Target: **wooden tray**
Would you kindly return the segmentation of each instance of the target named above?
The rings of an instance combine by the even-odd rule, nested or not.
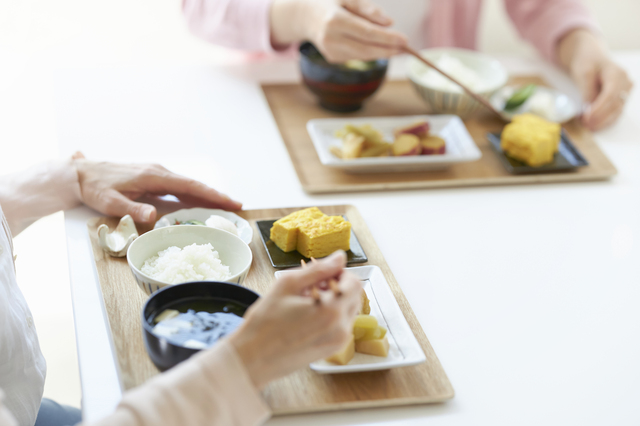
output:
[[[485,114],[465,121],[468,131],[482,152],[482,158],[475,162],[456,165],[442,171],[366,174],[352,174],[322,166],[306,129],[306,123],[313,118],[395,116],[427,114],[427,108],[408,81],[391,81],[385,83],[377,94],[358,112],[347,114],[333,113],[320,108],[314,96],[302,84],[262,85],[263,90],[304,190],[309,193],[329,193],[380,190],[517,184],[532,183],[605,180],[616,174],[617,170],[595,143],[590,132],[583,127],[575,120],[563,126],[575,144],[590,164],[575,171],[544,174],[512,175],[506,171],[493,151],[486,137],[487,133],[500,131],[504,123]],[[528,83],[545,84],[539,77],[520,77],[512,79],[511,83]]]
[[[427,358],[425,363],[415,366],[375,372],[329,375],[320,375],[307,368],[277,381],[268,386],[263,395],[274,415],[372,407],[440,402],[453,397],[454,391],[444,371],[408,302],[385,261],[362,218],[354,206],[321,206],[324,212],[331,215],[346,215],[369,259],[369,264],[380,266],[398,303]],[[100,248],[97,239],[97,227],[104,223],[114,228],[118,222],[115,218],[93,218],[87,223],[98,275],[104,299],[122,382],[126,390],[136,387],[158,373],[144,350],[140,313],[147,296],[137,286],[126,260],[108,257]],[[297,210],[291,208],[241,211],[237,213],[248,220],[254,229],[254,236],[251,245],[254,256],[253,264],[244,285],[260,293],[266,292],[274,280],[275,269],[271,267],[255,224],[256,220],[278,218]],[[139,231],[148,231],[139,227]]]

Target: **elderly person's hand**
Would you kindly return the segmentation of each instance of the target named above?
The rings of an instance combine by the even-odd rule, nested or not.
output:
[[[320,51],[329,62],[344,62],[351,59],[370,60],[381,58],[387,58],[400,52],[407,42],[405,35],[388,28],[393,21],[377,7],[367,0],[274,0],[271,5],[270,20],[272,43],[276,47],[306,40],[311,41]]]
[[[584,125],[592,130],[598,130],[610,126],[618,119],[622,112],[627,98],[632,88],[633,84],[624,70],[612,60],[602,41],[589,31],[578,29],[570,32],[561,39],[558,45],[558,58],[563,67],[567,70],[579,88],[587,105],[582,118]]]
[[[135,222],[150,223],[156,219],[156,208],[151,205],[134,201],[144,195],[173,195],[182,201],[199,206],[229,210],[241,210],[242,204],[198,181],[173,173],[159,165],[125,164],[89,161],[80,153],[75,153],[74,158],[78,174],[82,200],[85,204],[104,214],[115,216],[131,215]]]
[[[284,276],[275,283],[268,293],[251,306],[244,316],[245,320],[239,329],[229,337],[229,341],[236,349],[256,387],[261,390],[268,382],[284,376],[312,362],[329,356],[337,352],[347,344],[352,334],[353,321],[360,307],[362,286],[358,278],[343,270],[346,263],[345,252],[339,251],[325,259],[312,263],[306,268]],[[342,294],[338,297],[331,291],[321,291],[321,304],[315,304],[313,299],[307,295],[311,286],[320,286],[325,281],[339,276],[338,287]]]

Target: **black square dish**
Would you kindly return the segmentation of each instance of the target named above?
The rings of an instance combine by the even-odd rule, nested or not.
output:
[[[501,148],[500,143],[501,133],[489,133],[487,136],[491,144],[507,171],[513,174],[540,173],[571,170],[590,164],[573,144],[563,129],[558,152],[554,156],[553,162],[537,167],[530,166],[505,154]]]
[[[260,236],[271,263],[274,268],[284,268],[297,267],[301,265],[301,260],[309,261],[309,259],[301,255],[298,251],[294,251],[286,253],[276,246],[274,242],[270,240],[270,230],[273,224],[277,219],[271,220],[262,220],[256,221]],[[350,240],[350,250],[346,252],[348,265],[366,263],[368,259],[352,228]],[[345,220],[348,219],[344,216]]]

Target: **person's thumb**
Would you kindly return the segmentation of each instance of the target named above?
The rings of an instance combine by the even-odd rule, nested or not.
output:
[[[106,207],[105,209],[107,214],[121,217],[127,214],[131,215],[131,216],[135,222],[144,223],[149,223],[156,219],[156,208],[153,206],[148,204],[136,202],[131,200],[116,190],[110,190],[103,201]]]

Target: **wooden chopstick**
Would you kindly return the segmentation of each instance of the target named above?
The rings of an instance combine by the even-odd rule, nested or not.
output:
[[[457,84],[474,99],[480,103],[488,109],[502,120],[506,122],[511,122],[511,120],[504,114],[496,109],[483,97],[477,94],[460,82],[455,78],[446,72],[442,70],[430,61],[421,56],[419,53],[410,47],[403,47],[404,51],[410,54],[422,62],[426,65],[434,69],[447,78]]]

